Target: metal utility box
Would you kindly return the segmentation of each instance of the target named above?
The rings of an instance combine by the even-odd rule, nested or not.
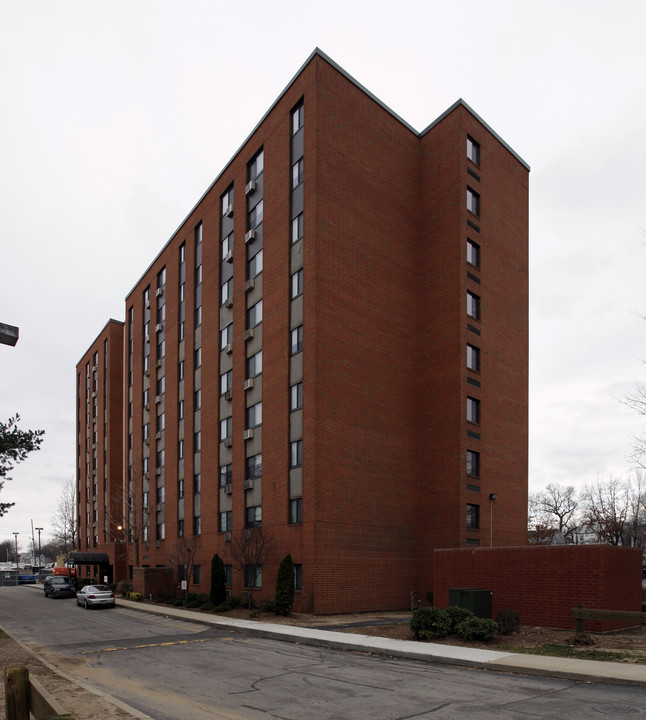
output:
[[[477,588],[466,588],[461,589],[449,589],[449,605],[465,608],[473,612],[477,617],[484,618],[491,618],[492,599],[492,591],[487,589]]]

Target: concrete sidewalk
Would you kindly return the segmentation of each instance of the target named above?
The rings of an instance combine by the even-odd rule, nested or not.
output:
[[[383,655],[414,660],[480,668],[490,670],[547,676],[581,681],[646,686],[646,665],[615,663],[502,652],[414,641],[407,641],[300,626],[227,618],[170,606],[156,606],[117,598],[117,605],[137,610],[243,632],[251,635],[295,643]]]

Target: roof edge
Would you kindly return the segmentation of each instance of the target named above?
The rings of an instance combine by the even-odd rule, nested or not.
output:
[[[81,362],[90,349],[97,341],[111,323],[114,323],[118,325],[125,326],[125,321],[118,320],[110,318],[101,329],[97,335],[89,345],[81,357],[76,364],[77,368]]]
[[[460,106],[464,107],[469,113],[493,135],[500,144],[504,147],[529,171],[531,170],[530,165],[505,141],[502,138],[492,127],[461,98],[459,99],[423,130],[419,135],[421,137],[423,136]]]

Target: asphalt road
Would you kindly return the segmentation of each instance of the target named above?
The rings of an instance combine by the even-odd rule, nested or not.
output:
[[[45,599],[42,592],[32,587],[0,588],[0,623],[8,632],[75,677],[95,685],[157,720],[203,720],[207,718],[250,720],[273,718],[283,720],[376,720],[443,719],[512,720],[548,719],[588,720],[646,715],[646,689],[504,674],[380,657],[266,640],[124,608],[92,610],[78,609],[74,599]]]

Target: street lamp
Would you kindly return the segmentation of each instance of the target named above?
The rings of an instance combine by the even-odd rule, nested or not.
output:
[[[15,540],[15,551],[16,573],[16,583],[14,584],[18,585],[19,583],[18,559],[18,554],[17,537],[19,534],[19,532],[15,532],[13,533]]]
[[[497,493],[492,493],[489,495],[490,505],[490,547],[493,547],[493,509],[494,501],[497,499],[498,495]]]
[[[39,582],[41,578],[42,563],[41,544],[41,532],[45,529],[41,527],[36,527],[38,528],[35,528],[38,533],[39,543],[38,545],[39,549],[38,563],[39,575]]]

